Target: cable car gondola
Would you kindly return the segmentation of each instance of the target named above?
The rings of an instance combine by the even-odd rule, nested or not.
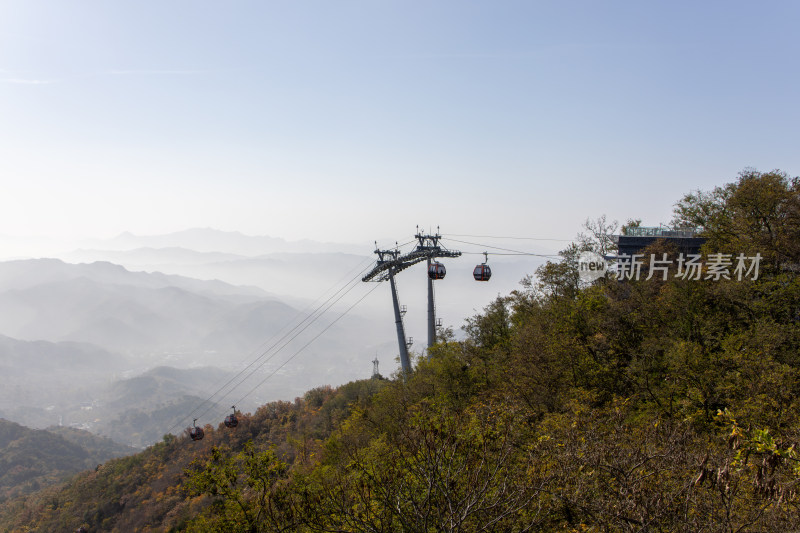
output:
[[[439,280],[444,278],[446,274],[445,266],[441,263],[435,261],[430,264],[428,271],[428,275],[430,279],[435,280]]]
[[[238,423],[238,419],[236,416],[235,406],[232,406],[233,414],[227,415],[224,420],[224,425],[228,428],[233,428],[237,427]]]
[[[197,441],[201,440],[204,436],[204,432],[202,428],[196,426],[196,418],[193,421],[193,427],[189,428],[189,436],[193,441]]]
[[[488,253],[484,251],[485,258],[486,258],[485,262],[476,266],[473,272],[473,276],[476,281],[489,281],[491,274],[491,268],[487,265],[488,259]]]

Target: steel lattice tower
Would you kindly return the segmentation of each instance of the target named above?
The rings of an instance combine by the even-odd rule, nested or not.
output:
[[[375,252],[379,258],[372,270],[362,278],[363,282],[373,281],[378,282],[389,280],[391,287],[401,364],[402,372],[410,372],[411,366],[408,350],[410,342],[406,340],[402,312],[398,301],[395,278],[396,274],[422,261],[426,261],[429,270],[433,260],[441,257],[456,258],[461,256],[461,252],[447,249],[440,244],[441,236],[438,232],[434,235],[424,235],[418,231],[415,237],[418,243],[414,250],[402,256],[398,250],[380,250],[376,248]],[[428,345],[429,349],[436,341],[436,323],[433,284],[433,279],[427,275],[428,289]]]

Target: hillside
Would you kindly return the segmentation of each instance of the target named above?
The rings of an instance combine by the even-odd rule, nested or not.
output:
[[[162,441],[135,455],[113,460],[77,476],[64,486],[44,489],[37,494],[0,505],[0,531],[72,531],[84,524],[92,531],[127,531],[183,529],[199,511],[210,503],[209,499],[192,495],[189,480],[184,472],[196,468],[214,448],[241,451],[252,441],[260,449],[273,449],[282,460],[294,464],[307,464],[333,430],[346,418],[354,407],[365,405],[384,383],[378,379],[349,383],[335,391],[328,387],[316,389],[294,402],[274,402],[264,406],[253,414],[239,415],[239,427],[233,430],[205,425],[205,439],[195,443],[183,436],[166,435]]]
[[[209,367],[185,369],[161,366],[142,372],[130,372],[143,364],[131,358],[107,351],[91,344],[71,342],[21,341],[0,335],[0,417],[34,428],[43,428],[59,424],[81,427],[112,438],[121,443],[140,448],[161,439],[163,426],[169,427],[177,421],[185,410],[197,405],[211,388],[218,386],[219,380],[228,378],[230,374],[222,369]]]
[[[111,379],[132,367],[133,363],[129,358],[87,343],[67,342],[54,343],[45,341],[23,341],[0,335],[0,417],[20,422],[30,427],[41,428],[57,424],[60,420],[70,424],[70,413],[80,412],[81,407],[91,405],[93,398],[91,389],[99,384],[106,385]]]
[[[116,381],[97,392],[97,407],[92,409],[90,419],[95,421],[90,426],[93,431],[121,443],[140,448],[159,441],[166,429],[180,422],[185,413],[203,402],[210,390],[216,390],[220,383],[228,380],[232,374],[213,367],[184,369],[162,366],[147,371],[137,376]],[[208,406],[216,406],[215,401]]]
[[[718,277],[706,264],[697,277],[680,275],[677,260],[664,271],[656,261],[677,251],[663,240],[642,251],[641,277],[584,281],[579,274],[579,253],[603,246],[608,235],[591,235],[562,251],[562,260],[548,262],[516,292],[496,299],[466,323],[463,342],[446,335],[407,376],[353,382],[336,389],[320,386],[294,401],[266,404],[234,429],[208,424],[203,441],[170,435],[138,455],[106,462],[101,468],[80,474],[67,484],[10,501],[0,508],[0,530],[69,531],[82,525],[90,531],[302,531],[544,531],[774,532],[800,529],[800,259],[800,181],[778,173],[748,172],[732,183],[708,193],[687,195],[676,204],[676,224],[700,226],[706,239],[702,254],[705,262],[713,254],[761,258],[758,275]]]
[[[110,459],[134,453],[135,449],[119,445],[108,439],[101,438],[84,431],[55,427],[48,430],[33,430],[0,418],[0,502],[38,489],[62,480],[78,472],[91,468]]]

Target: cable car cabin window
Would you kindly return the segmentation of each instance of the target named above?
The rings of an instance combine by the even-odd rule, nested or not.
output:
[[[491,276],[491,270],[489,266],[485,264],[481,264],[476,266],[473,272],[474,279],[477,281],[488,281]]]
[[[445,278],[446,271],[445,266],[438,262],[432,262],[429,268],[428,274],[431,279],[436,280]]]

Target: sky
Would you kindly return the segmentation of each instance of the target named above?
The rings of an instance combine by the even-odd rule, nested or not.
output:
[[[746,167],[800,174],[797,125],[800,121],[800,42],[797,38],[800,3],[716,1],[368,1],[0,0],[0,235],[25,238],[110,238],[124,231],[151,236],[200,226],[284,238],[356,243],[407,238],[418,225],[453,234],[570,239],[587,217],[640,218],[646,226],[670,222],[672,206],[685,193],[730,182]]]

